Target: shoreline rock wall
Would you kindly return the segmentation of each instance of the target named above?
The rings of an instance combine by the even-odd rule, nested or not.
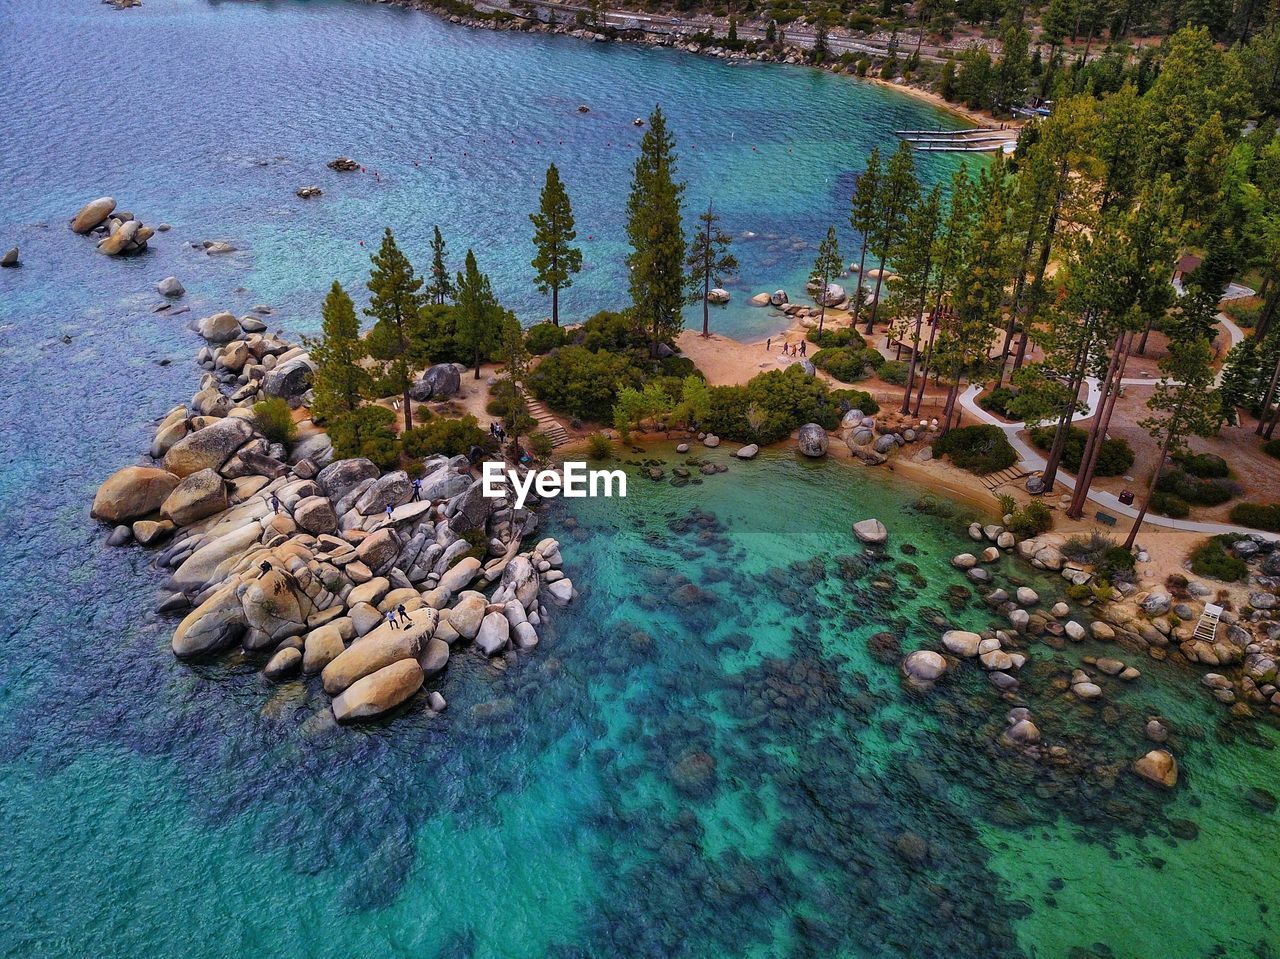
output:
[[[204,371],[196,395],[161,418],[149,451],[153,463],[123,467],[96,491],[91,514],[115,526],[109,542],[161,546],[155,560],[170,573],[160,612],[185,614],[173,633],[172,649],[179,660],[215,656],[237,645],[263,662],[263,674],[274,682],[300,674],[333,696],[333,714],[340,723],[379,716],[412,698],[466,647],[485,657],[536,647],[550,606],[566,606],[577,594],[563,570],[559,544],[549,537],[524,550],[523,540],[537,528],[537,514],[513,507],[511,497],[485,498],[478,468],[463,456],[424,459],[418,491],[404,470],[382,471],[366,458],[336,460],[328,436],[308,419],[299,424],[299,437],[288,446],[270,441],[258,430],[251,407],[265,397],[281,397],[296,409],[308,403],[312,362],[304,349],[266,331],[260,319],[217,312],[194,324],[206,341],[196,359]],[[437,688],[424,697],[433,712],[448,705]]]

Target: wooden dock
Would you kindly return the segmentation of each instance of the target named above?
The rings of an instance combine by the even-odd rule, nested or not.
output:
[[[1011,152],[1016,146],[1019,131],[1015,129],[1003,130],[993,130],[986,127],[967,130],[899,130],[894,133],[919,152]]]

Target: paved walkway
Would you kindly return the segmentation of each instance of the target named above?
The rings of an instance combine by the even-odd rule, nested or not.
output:
[[[975,400],[983,388],[981,384],[971,384],[959,398],[960,404],[972,417],[981,422],[997,426],[1004,432],[1020,458],[1020,469],[1033,473],[1041,473],[1047,464],[1045,457],[1017,434],[1026,428],[1023,422],[1009,423],[981,408]],[[1251,535],[1261,531],[1228,524],[1177,519],[1148,513],[1143,522],[1157,526],[1209,535],[1228,533]],[[1116,495],[1108,492],[1091,489],[1087,499],[1113,513],[1133,519],[1137,517],[1138,509],[1121,503]],[[1074,419],[1073,424],[1092,418],[1096,412],[1100,396],[1100,389],[1097,379],[1091,376],[1088,380],[1087,411]],[[1227,331],[1231,347],[1241,341],[1244,335],[1240,328],[1224,314],[1219,314],[1219,319]],[[1153,386],[1161,381],[1151,378],[1122,378],[1122,385]],[[1075,478],[1060,470],[1056,483],[1071,490],[1075,489]],[[1260,534],[1274,540],[1280,539],[1280,535],[1264,532]]]

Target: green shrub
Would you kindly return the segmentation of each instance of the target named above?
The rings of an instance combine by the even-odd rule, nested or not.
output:
[[[874,415],[880,411],[879,403],[866,391],[851,389],[837,389],[829,391],[831,400],[837,404],[842,413],[855,409],[860,410],[867,415]]]
[[[612,455],[613,448],[612,443],[608,437],[601,433],[596,432],[590,435],[587,439],[587,447],[590,458],[600,460],[608,458]]]
[[[1152,494],[1149,508],[1156,513],[1173,518],[1184,518],[1190,514],[1190,505],[1184,500],[1175,494],[1157,490]]]
[[[629,355],[614,353],[604,350],[593,351],[584,346],[567,345],[544,358],[528,377],[528,386],[533,394],[554,409],[574,417],[601,422],[610,421],[618,392],[625,387],[641,388],[644,381],[644,373]]]
[[[1250,503],[1246,502],[1237,504],[1231,510],[1230,517],[1233,522],[1256,529],[1275,532],[1280,532],[1280,503],[1266,504]]]
[[[256,428],[270,443],[291,443],[297,436],[297,426],[293,419],[292,412],[287,402],[283,398],[273,397],[255,403],[253,407],[253,417]]]
[[[1095,475],[1102,477],[1122,475],[1132,467],[1135,457],[1132,447],[1123,438],[1104,438],[1095,467]],[[1087,430],[1072,426],[1062,452],[1062,465],[1074,474],[1079,470],[1088,436]],[[1030,435],[1033,445],[1046,452],[1051,449],[1056,428],[1051,426],[1032,428]]]
[[[1008,403],[1018,395],[1016,390],[1003,386],[990,390],[985,390],[979,397],[977,401],[979,406],[1006,419],[1013,420],[1017,418],[1009,412]]]
[[[383,469],[394,468],[399,462],[399,442],[392,428],[398,417],[393,410],[377,405],[367,405],[331,420],[329,424],[329,434],[334,447],[335,457],[339,459],[365,456]]]
[[[1017,454],[1000,428],[990,424],[985,424],[952,429],[936,441],[933,447],[935,454],[949,456],[955,465],[980,475],[1008,468],[1018,461]]]
[[[1245,561],[1228,551],[1236,538],[1227,534],[1209,538],[1191,553],[1191,569],[1197,575],[1225,582],[1234,582],[1246,579],[1248,575],[1248,567]]]
[[[1008,528],[1020,537],[1036,536],[1048,531],[1053,525],[1053,512],[1040,500],[1031,500],[1026,506],[1014,512]]]
[[[1205,479],[1230,477],[1230,469],[1224,458],[1215,454],[1204,453],[1200,454],[1190,454],[1177,460],[1184,471],[1192,476]]]
[[[490,398],[485,408],[487,413],[492,416],[501,418],[506,416],[519,396],[518,390],[513,382],[507,379],[502,379],[491,389]]]
[[[532,433],[529,437],[529,445],[536,458],[545,459],[551,454],[554,447],[551,438],[546,434],[540,431]]]
[[[543,355],[564,344],[567,338],[566,330],[550,322],[544,322],[529,327],[525,334],[526,347],[530,354]]]
[[[568,341],[582,346],[591,351],[626,352],[633,349],[648,352],[650,344],[647,330],[629,314],[609,311],[602,311],[589,319],[569,334]]]
[[[1156,486],[1157,490],[1175,495],[1190,504],[1207,505],[1217,505],[1224,503],[1240,493],[1241,489],[1239,485],[1227,479],[1197,479],[1178,469],[1166,469],[1161,474]]]
[[[838,328],[827,327],[820,334],[816,327],[810,329],[805,336],[807,340],[822,348],[845,348],[862,349],[866,347],[866,343],[862,336],[850,327]]]
[[[797,364],[759,374],[743,386],[716,386],[708,389],[709,408],[703,422],[705,429],[720,436],[767,444],[783,439],[799,426],[812,421],[829,430],[837,428],[843,413],[842,404],[820,379],[808,376]]]
[[[474,415],[467,415],[459,419],[438,417],[428,424],[415,427],[402,435],[402,442],[405,453],[412,458],[421,458],[437,454],[452,456],[467,453],[472,446],[479,446],[485,444],[489,434],[480,428]]]
[[[1107,551],[1117,546],[1116,542],[1110,537],[1095,530],[1086,535],[1076,535],[1068,538],[1061,548],[1062,554],[1069,560],[1079,563],[1096,564],[1101,562]]]
[[[815,366],[824,370],[839,381],[849,383],[858,381],[868,375],[867,365],[862,361],[861,351],[840,347],[831,347],[818,350],[811,358]]]
[[[1264,443],[1261,448],[1265,454],[1274,458],[1280,459],[1280,439],[1273,439]]]
[[[903,361],[886,361],[878,368],[878,375],[882,381],[895,385],[906,385],[908,373],[908,364]]]
[[[1097,574],[1112,583],[1134,580],[1135,558],[1130,552],[1122,546],[1114,545],[1106,549],[1095,565]]]

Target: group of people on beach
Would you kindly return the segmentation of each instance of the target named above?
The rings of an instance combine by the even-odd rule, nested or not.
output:
[[[807,341],[801,340],[799,344],[791,344],[784,339],[782,347],[782,356],[803,357],[807,356]],[[766,352],[771,352],[772,348],[772,337],[766,339]]]

